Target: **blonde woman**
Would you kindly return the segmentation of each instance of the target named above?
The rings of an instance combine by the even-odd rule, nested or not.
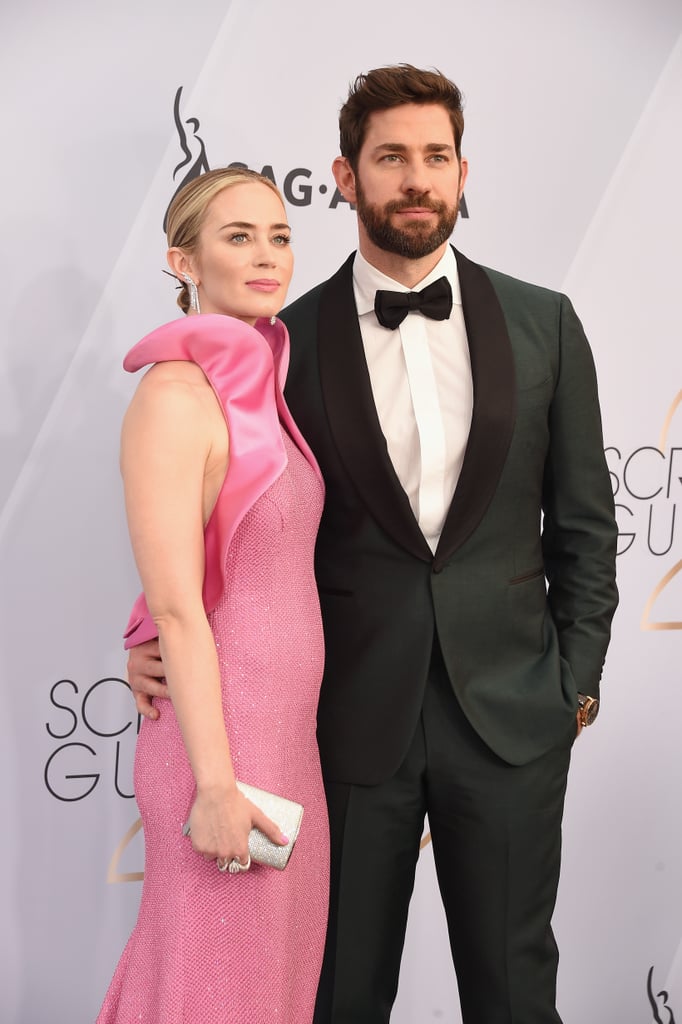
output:
[[[304,1024],[311,1021],[325,935],[328,885],[327,815],[315,737],[317,701],[323,666],[323,638],[313,567],[314,542],[324,499],[318,466],[291,418],[282,395],[288,360],[288,334],[275,315],[283,304],[293,268],[289,229],[281,196],[270,180],[243,169],[222,169],[198,177],[177,194],[168,213],[168,262],[182,286],[178,302],[187,315],[154,331],[131,350],[123,365],[132,372],[149,365],[123,421],[121,460],[130,536],[144,591],[135,606],[126,634],[128,647],[158,635],[170,700],[156,699],[157,721],[144,720],[136,751],[135,785],[145,833],[145,878],[138,920],[107,994],[97,1024],[255,1024],[276,1021]],[[236,788],[237,779],[304,804],[301,832],[285,871],[249,862],[248,837],[253,826],[282,846],[289,838]]]

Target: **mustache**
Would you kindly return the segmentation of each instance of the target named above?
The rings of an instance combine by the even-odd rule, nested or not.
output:
[[[447,204],[443,201],[435,200],[429,197],[428,194],[416,195],[408,199],[400,200],[392,200],[385,204],[384,211],[387,214],[417,207],[430,210],[436,213],[440,214],[447,210]]]

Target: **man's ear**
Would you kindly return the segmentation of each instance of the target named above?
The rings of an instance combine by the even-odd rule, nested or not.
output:
[[[353,204],[357,203],[356,183],[355,174],[347,158],[340,156],[333,161],[332,170],[339,191],[345,200]]]
[[[189,274],[192,278],[197,286],[200,284],[194,260],[182,249],[178,247],[170,247],[167,252],[167,261],[171,270],[176,277],[182,278],[183,274]]]
[[[460,158],[460,165],[459,200],[461,200],[463,194],[468,173],[468,160],[465,158]]]

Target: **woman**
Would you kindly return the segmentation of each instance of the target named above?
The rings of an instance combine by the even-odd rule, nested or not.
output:
[[[313,550],[324,490],[315,460],[291,419],[281,394],[288,361],[288,332],[274,315],[283,304],[293,268],[289,230],[281,196],[270,180],[240,168],[207,172],[187,185],[174,199],[168,213],[169,266],[183,285],[178,301],[187,317],[158,328],[131,350],[123,364],[131,371],[154,364],[142,379],[124,419],[121,460],[130,535],[143,587],[127,630],[127,647],[158,634],[171,700],[163,702],[158,722],[143,721],[136,752],[135,785],[145,833],[145,878],[138,920],[106,997],[98,1023],[199,1024],[257,1024],[274,1020],[302,1024],[311,1021],[325,933],[328,878],[327,816],[315,736],[316,707],[323,662],[323,639],[313,571]],[[279,828],[236,788],[236,779],[304,804],[300,835],[285,871],[250,863],[247,839],[254,825],[276,843],[287,843]]]

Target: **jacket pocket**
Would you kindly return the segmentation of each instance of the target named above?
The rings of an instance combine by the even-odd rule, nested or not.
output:
[[[514,585],[530,581],[542,576],[544,576],[544,567],[529,571],[509,579],[509,585]]]

